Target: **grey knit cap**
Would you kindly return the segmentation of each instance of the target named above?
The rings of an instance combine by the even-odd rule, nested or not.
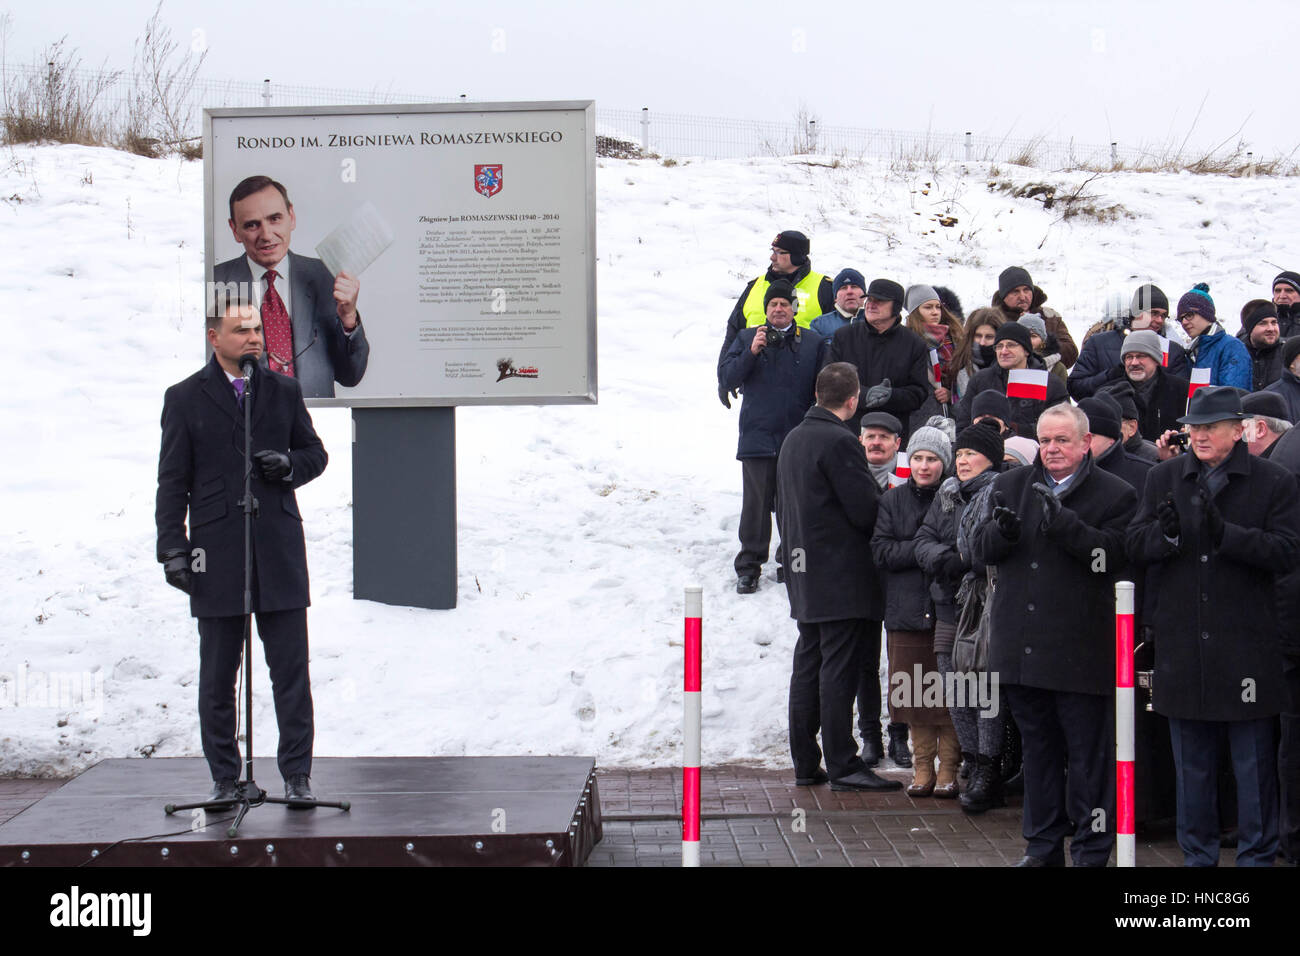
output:
[[[1045,345],[1047,341],[1047,333],[1045,321],[1041,314],[1033,313],[1025,313],[1020,316],[1017,321],[1022,325],[1026,326],[1032,333],[1036,334]]]
[[[934,454],[942,461],[945,476],[951,474],[953,469],[953,456],[952,443],[955,438],[955,423],[950,419],[940,416],[933,416],[927,420],[926,425],[916,430],[909,440],[906,451],[909,458],[915,451],[928,451]]]
[[[1152,330],[1138,330],[1130,333],[1125,339],[1121,349],[1121,362],[1126,354],[1136,352],[1150,356],[1159,367],[1163,361],[1163,352],[1160,342],[1160,337]]]
[[[905,308],[909,313],[913,311],[926,301],[939,300],[939,295],[933,287],[928,285],[914,285],[907,288],[905,295]]]

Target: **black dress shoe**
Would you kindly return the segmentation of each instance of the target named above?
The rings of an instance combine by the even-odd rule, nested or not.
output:
[[[226,778],[214,781],[208,802],[214,805],[209,809],[218,810],[232,809],[239,798],[239,791],[235,779]]]
[[[315,799],[310,787],[310,780],[308,774],[293,774],[285,781],[285,797],[289,802],[289,807],[293,809],[303,809],[310,808],[310,801],[314,801]]]
[[[889,739],[888,754],[892,761],[900,768],[911,769],[913,765],[912,757],[908,744],[908,725],[891,722],[888,726]]]
[[[831,780],[829,785],[833,791],[894,791],[903,789],[903,785],[901,781],[887,779],[877,775],[868,768],[844,777]]]
[[[1032,868],[1053,867],[1059,867],[1065,865],[1062,863],[1052,863],[1040,857],[1026,855],[1018,862],[1010,866],[1015,867]]]
[[[796,777],[796,785],[801,786],[814,786],[824,784],[829,781],[828,775],[823,771],[819,769],[814,772],[812,776],[804,777]]]
[[[873,768],[879,764],[884,755],[884,748],[878,727],[874,733],[868,732],[863,733],[863,744],[861,759],[868,768]]]
[[[737,594],[750,594],[755,593],[758,589],[758,574],[743,574],[738,577],[736,588]]]

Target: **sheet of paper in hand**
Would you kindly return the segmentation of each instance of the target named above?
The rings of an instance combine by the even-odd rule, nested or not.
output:
[[[365,200],[348,219],[333,230],[316,246],[316,252],[330,272],[335,276],[345,271],[355,279],[394,242],[395,236],[392,229],[372,203]]]

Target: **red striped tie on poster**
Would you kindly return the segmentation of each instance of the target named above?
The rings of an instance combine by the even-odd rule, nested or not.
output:
[[[1187,397],[1189,402],[1195,391],[1210,384],[1211,380],[1212,369],[1207,368],[1195,368],[1191,370]]]
[[[684,751],[683,764],[682,867],[698,867],[700,863],[700,833],[701,695],[702,643],[702,587],[694,586],[685,588],[685,609],[684,718],[683,729]]]
[[[1049,372],[1044,369],[1019,369],[1010,371],[1008,375],[1006,393],[1007,398],[1021,398],[1045,401],[1047,397]]]
[[[1162,366],[1167,368],[1169,363],[1169,338],[1161,336],[1157,336],[1162,350]]]
[[[1135,725],[1134,658],[1134,583],[1120,580],[1115,585],[1116,717],[1116,783],[1117,787],[1116,816],[1117,867],[1135,867]]]

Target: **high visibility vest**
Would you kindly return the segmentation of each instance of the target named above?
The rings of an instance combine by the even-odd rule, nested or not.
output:
[[[794,316],[796,324],[804,328],[809,328],[812,322],[822,314],[818,296],[820,285],[827,278],[821,274],[810,272],[795,286],[795,293],[798,300],[798,307]],[[746,322],[746,327],[764,326],[767,322],[764,304],[764,296],[770,284],[764,275],[755,281],[744,303],[743,312]]]

